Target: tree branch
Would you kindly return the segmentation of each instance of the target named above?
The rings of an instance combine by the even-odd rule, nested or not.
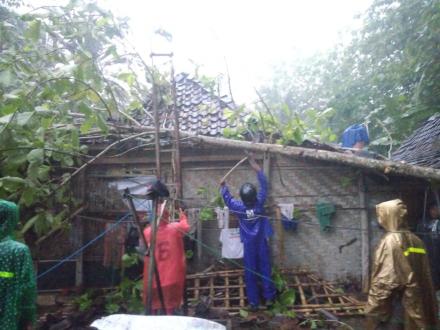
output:
[[[113,143],[108,146],[102,151],[92,158],[85,163],[75,171],[67,178],[55,189],[52,192],[52,194],[64,186],[69,182],[70,182],[73,177],[86,168],[95,161],[99,158],[105,154],[115,146],[121,143],[138,138],[139,137],[149,134],[151,134],[151,132],[145,132],[144,130],[144,132],[137,134],[132,135],[128,137],[121,139]]]

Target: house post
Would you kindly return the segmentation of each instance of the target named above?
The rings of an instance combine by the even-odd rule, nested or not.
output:
[[[361,258],[362,280],[362,289],[364,293],[368,292],[369,288],[370,264],[370,232],[368,216],[367,210],[366,193],[365,178],[362,172],[358,178],[359,204],[360,211],[361,229]]]

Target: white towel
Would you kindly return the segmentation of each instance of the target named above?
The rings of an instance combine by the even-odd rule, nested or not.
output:
[[[294,210],[294,204],[292,203],[281,203],[277,205],[280,207],[280,211],[282,215],[283,215],[289,219],[291,219],[293,218]]]
[[[217,207],[215,209],[216,215],[217,213],[218,227],[220,229],[225,229],[229,228],[229,209],[226,207],[223,208]]]

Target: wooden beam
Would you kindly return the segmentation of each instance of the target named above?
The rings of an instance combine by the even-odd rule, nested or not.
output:
[[[305,158],[333,162],[345,165],[375,170],[385,174],[409,176],[438,181],[440,181],[440,170],[437,169],[418,166],[392,161],[371,159],[357,156],[353,154],[299,147],[262,143],[254,143],[246,141],[233,140],[224,138],[204,136],[185,132],[180,132],[182,137],[187,137],[196,142],[232,149],[238,149],[264,153],[265,152],[293,157]],[[153,131],[153,127],[129,127],[133,131],[144,131],[148,130]],[[161,129],[170,132],[171,130]]]
[[[285,262],[285,248],[284,244],[285,240],[284,235],[284,229],[282,228],[281,213],[280,208],[277,206],[275,209],[275,230],[278,244],[277,248],[279,256],[279,260],[276,265],[283,267]]]
[[[362,289],[364,293],[367,293],[369,289],[370,263],[370,231],[368,218],[366,196],[366,191],[364,174],[362,172],[358,179],[359,203],[360,208],[361,232],[361,258],[362,280]]]
[[[75,286],[80,289],[83,285],[83,263],[84,255],[85,254],[81,253],[80,254],[76,260],[75,273]],[[80,219],[78,215],[76,218],[76,225],[74,230],[78,230],[78,246],[82,246],[84,242],[84,228],[82,219]]]

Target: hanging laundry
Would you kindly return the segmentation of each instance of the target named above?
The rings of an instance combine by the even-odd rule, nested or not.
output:
[[[281,214],[285,216],[286,218],[291,219],[293,218],[294,210],[294,204],[292,203],[279,203],[278,205],[280,209]]]
[[[217,213],[218,228],[221,229],[225,228],[229,228],[229,209],[226,207],[223,208],[217,207],[215,209],[216,215]]]
[[[233,259],[243,258],[243,244],[241,241],[239,228],[226,228],[221,230],[220,238],[219,239],[222,244],[222,258]]]
[[[125,252],[125,246],[127,231],[126,225],[122,224],[112,230],[110,230],[104,239],[104,253],[103,266],[108,267],[121,268],[121,263],[122,257]],[[112,223],[106,223],[105,229],[107,230],[115,224]]]
[[[331,203],[325,202],[318,202],[316,205],[316,215],[318,219],[320,225],[321,231],[325,232],[329,232],[331,229],[331,219],[334,214],[336,211],[335,205]]]
[[[286,231],[296,231],[298,225],[298,221],[293,218],[294,210],[294,204],[292,203],[281,203],[277,205],[280,207],[281,219],[283,227]]]

